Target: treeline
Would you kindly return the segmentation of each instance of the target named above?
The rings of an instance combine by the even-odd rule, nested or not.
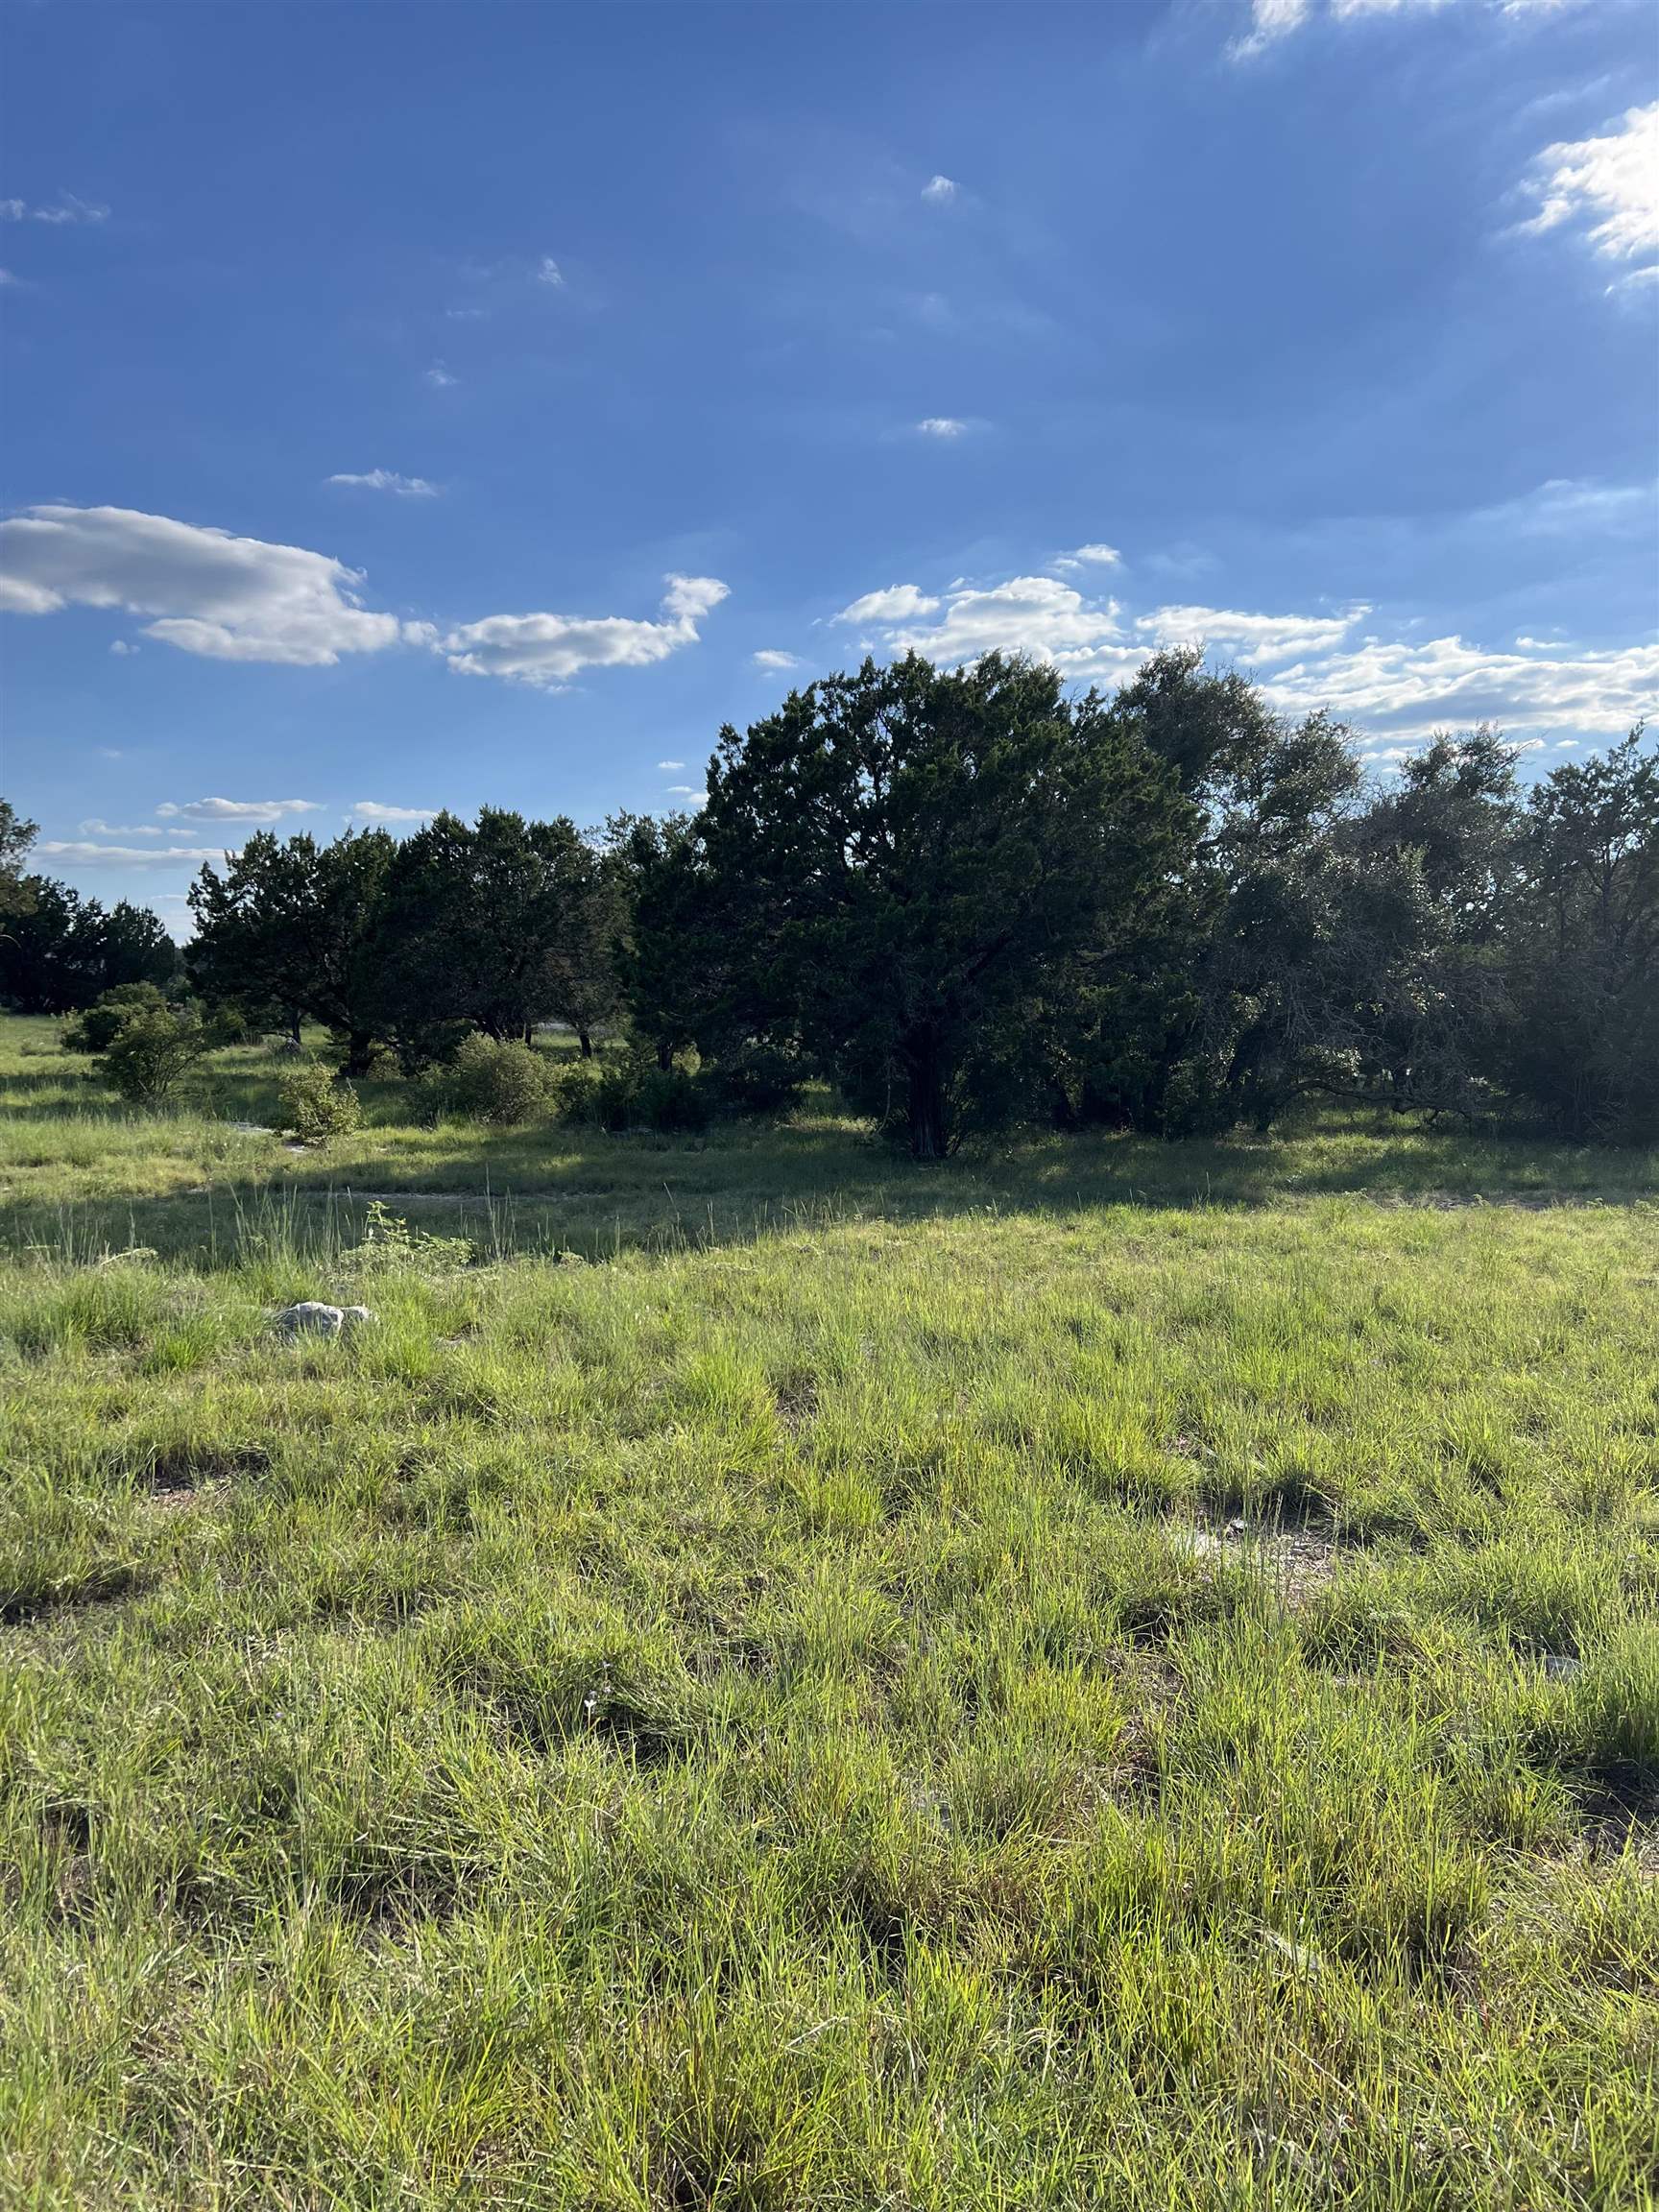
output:
[[[446,814],[401,843],[374,830],[319,843],[263,835],[194,884],[189,975],[204,998],[272,1023],[326,1022],[355,1073],[389,1049],[410,1072],[450,1061],[469,1034],[510,1040],[557,1020],[582,1042],[623,1034],[645,1062],[668,1071],[692,1052],[727,1099],[773,1105],[816,1077],[936,1158],[969,1130],[1028,1120],[1184,1134],[1270,1123],[1300,1098],[1319,1093],[1463,1118],[1517,1113],[1575,1140],[1644,1141],[1659,1134],[1659,760],[1641,733],[1521,789],[1513,752],[1490,730],[1437,739],[1371,786],[1346,728],[1323,714],[1286,722],[1247,680],[1175,650],[1157,656],[1114,698],[1069,696],[1052,668],[998,656],[954,673],[913,658],[813,684],[745,732],[722,731],[696,817],[615,818],[597,833],[488,808],[470,825]]]
[[[10,804],[0,799],[0,1002],[26,1014],[62,1014],[86,1008],[108,990],[144,983],[166,987],[181,975],[180,953],[159,919],[148,909],[122,901],[108,909],[51,878],[23,872],[23,862],[36,835],[36,825],[19,818]]]

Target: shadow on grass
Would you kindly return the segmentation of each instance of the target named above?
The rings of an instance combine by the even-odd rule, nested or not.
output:
[[[1044,1136],[998,1147],[970,1147],[951,1162],[919,1166],[897,1148],[829,1114],[779,1125],[731,1124],[699,1139],[610,1135],[556,1123],[535,1130],[418,1129],[391,1118],[395,1100],[373,1100],[382,1111],[339,1150],[297,1155],[273,1137],[246,1140],[237,1158],[204,1162],[200,1185],[164,1194],[143,1189],[147,1158],[134,1152],[127,1192],[117,1166],[106,1166],[96,1199],[16,1204],[0,1212],[0,1245],[88,1259],[135,1245],[208,1265],[239,1263],[254,1250],[329,1251],[359,1240],[376,1202],[431,1234],[468,1238],[482,1258],[564,1250],[596,1262],[625,1251],[685,1250],[862,1220],[911,1223],[974,1214],[1071,1215],[1122,1206],[1170,1210],[1262,1208],[1346,1195],[1404,1206],[1651,1205],[1659,1193],[1654,1156],[1407,1129],[1370,1116],[1318,1117],[1282,1134],[1174,1142],[1124,1136]]]

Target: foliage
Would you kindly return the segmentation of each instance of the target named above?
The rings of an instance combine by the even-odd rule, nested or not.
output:
[[[29,911],[33,895],[23,886],[22,866],[37,836],[37,824],[19,815],[11,802],[0,797],[0,933],[8,918]]]
[[[12,878],[0,910],[0,999],[23,1013],[61,1014],[88,1007],[107,990],[142,981],[166,987],[178,968],[178,952],[160,921],[151,911],[121,901],[108,909],[52,878],[33,876]]]
[[[176,1008],[164,1004],[141,1006],[123,1019],[97,1064],[100,1071],[128,1100],[150,1106],[163,1101],[218,1040],[215,1033],[194,1006]]]
[[[99,1053],[107,1050],[126,1022],[135,1014],[166,1008],[167,1001],[163,993],[153,983],[137,983],[119,986],[101,995],[95,1003],[65,1027],[63,1034],[64,1048],[79,1052]]]
[[[282,841],[267,830],[256,833],[219,869],[206,863],[188,893],[198,930],[186,955],[190,973],[203,993],[213,1000],[275,1005],[323,1022],[346,1037],[345,1073],[360,1076],[370,1065],[378,1030],[383,889],[397,848],[388,832],[373,830],[345,835],[322,847],[306,832]]]
[[[744,998],[752,1021],[792,1017],[807,1048],[832,1066],[892,1069],[914,1155],[937,1159],[952,1146],[979,1070],[1011,1061],[1010,1039],[1029,1029],[1033,1004],[1067,995],[1071,976],[1133,912],[1158,908],[1191,810],[1134,726],[1111,715],[1094,694],[1069,700],[1055,669],[991,655],[971,670],[941,674],[918,658],[813,685],[741,736],[726,729],[712,768],[702,831],[712,873],[746,922]]]
[[[280,1080],[278,1094],[284,1126],[290,1128],[301,1142],[322,1146],[357,1129],[361,1119],[361,1101],[351,1083],[313,1059],[293,1067]]]
[[[591,1093],[593,1116],[601,1127],[613,1132],[638,1129],[663,1133],[695,1133],[707,1128],[712,1113],[708,1094],[695,1076],[680,1067],[660,1068],[643,1059],[620,1056],[604,1062]]]
[[[552,1072],[541,1054],[517,1040],[497,1041],[476,1032],[463,1040],[450,1065],[437,1072],[432,1088],[439,1110],[459,1119],[508,1126],[535,1121],[548,1112],[555,1098]]]

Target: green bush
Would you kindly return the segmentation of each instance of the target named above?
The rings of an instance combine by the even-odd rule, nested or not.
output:
[[[324,1063],[312,1059],[293,1069],[280,1082],[279,1094],[284,1121],[301,1142],[320,1145],[357,1129],[362,1110],[358,1094],[349,1083],[336,1077]]]
[[[545,1059],[519,1041],[498,1042],[477,1032],[464,1039],[448,1068],[441,1071],[435,1085],[441,1111],[465,1120],[513,1126],[534,1120],[546,1113],[553,1102],[554,1082]]]
[[[601,1126],[613,1133],[636,1128],[666,1133],[692,1133],[706,1128],[711,1114],[707,1090],[683,1069],[662,1070],[635,1061],[617,1060],[607,1065],[592,1091],[593,1114]]]
[[[98,1064],[102,1072],[127,1099],[143,1104],[157,1103],[217,1041],[194,1008],[175,1009],[162,1005],[141,1007],[122,1021]]]
[[[733,1050],[721,1054],[704,1073],[704,1080],[719,1107],[733,1113],[776,1113],[795,1102],[808,1073],[797,1050],[762,1038],[747,1041]]]
[[[566,1119],[577,1122],[591,1122],[598,1118],[598,1100],[605,1074],[605,1064],[596,1058],[573,1058],[558,1066],[550,1077],[551,1094],[558,1112]]]
[[[107,1052],[126,1022],[138,1012],[165,1011],[167,1002],[160,989],[153,983],[141,982],[114,987],[104,994],[64,1029],[62,1041],[66,1050],[96,1054]]]

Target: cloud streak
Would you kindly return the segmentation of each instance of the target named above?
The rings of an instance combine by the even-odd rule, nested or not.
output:
[[[588,666],[648,666],[699,640],[699,623],[729,595],[729,587],[718,579],[670,574],[658,620],[609,616],[590,617],[549,613],[494,615],[443,632],[437,643],[451,668],[469,675],[488,675],[544,688],[557,687]]]

